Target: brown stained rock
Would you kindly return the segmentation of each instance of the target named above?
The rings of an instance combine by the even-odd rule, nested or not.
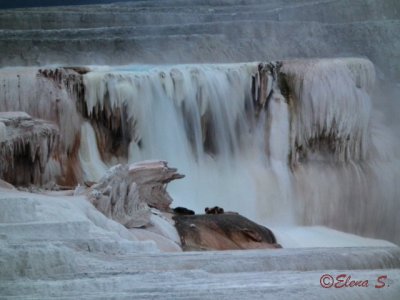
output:
[[[206,215],[174,215],[175,224],[181,239],[182,247],[185,251],[196,250],[224,250],[247,249],[272,248],[280,248],[280,245],[276,243],[276,239],[273,233],[267,228],[257,224],[242,216],[237,214],[210,214]]]
[[[15,185],[42,184],[42,176],[45,171],[46,166],[52,154],[57,147],[59,138],[59,132],[57,126],[50,122],[32,118],[24,112],[0,112],[0,178]]]

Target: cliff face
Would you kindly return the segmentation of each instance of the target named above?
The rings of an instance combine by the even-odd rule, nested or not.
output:
[[[239,1],[163,1],[153,0],[104,5],[8,10],[0,11],[0,47],[2,51],[0,65],[5,66],[15,65],[72,64],[178,63],[258,61],[300,57],[332,57],[353,55],[367,57],[388,75],[399,80],[400,76],[399,54],[400,50],[400,3],[394,0],[350,1],[290,1],[276,0],[268,2],[257,0],[243,2]]]

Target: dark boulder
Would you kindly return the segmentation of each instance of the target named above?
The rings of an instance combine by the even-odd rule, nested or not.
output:
[[[177,207],[173,209],[174,214],[179,215],[193,215],[196,213],[192,210],[188,209],[184,207]]]

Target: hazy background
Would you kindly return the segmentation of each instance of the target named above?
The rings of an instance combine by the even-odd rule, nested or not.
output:
[[[0,9],[14,8],[33,7],[56,6],[74,5],[97,4],[103,4],[115,2],[125,2],[130,0],[15,0],[11,1],[0,1]]]

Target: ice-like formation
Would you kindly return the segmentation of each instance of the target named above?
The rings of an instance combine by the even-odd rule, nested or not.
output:
[[[106,5],[0,10],[0,50],[0,103],[0,113],[23,112],[33,117],[10,126],[10,120],[0,118],[0,298],[143,299],[245,299],[249,298],[270,299],[398,299],[400,294],[400,248],[390,242],[400,243],[400,202],[400,142],[383,123],[398,126],[400,79],[400,5],[398,0],[316,0],[192,0],[148,0]],[[222,206],[227,211],[236,211],[271,229],[283,249],[268,251],[181,252],[185,245],[167,213],[148,207],[169,204],[203,212],[206,206]],[[187,177],[167,185],[170,197],[157,197],[166,192],[165,182],[148,182],[148,173],[140,175],[144,188],[130,176],[140,168],[138,160],[165,160]],[[369,288],[321,288],[321,275],[345,273],[355,280],[369,280]],[[325,59],[270,61],[276,59],[336,57],[354,55],[368,58]],[[379,290],[373,286],[382,274],[386,287]],[[245,62],[256,62],[225,65],[209,64]],[[197,225],[190,221],[186,224],[192,230]],[[250,234],[246,224],[239,230]],[[34,131],[24,126],[34,122]],[[218,234],[210,233],[212,238],[222,240]],[[6,66],[41,66],[11,68]],[[386,110],[383,117],[377,108]]]
[[[50,158],[58,143],[59,137],[58,128],[53,124],[49,122],[32,118],[27,114],[23,112],[0,112],[0,177],[14,184],[20,185],[24,185],[32,183],[40,185],[46,181],[43,177]]]
[[[84,76],[86,101],[88,117],[93,120],[97,138],[100,143],[100,152],[105,152],[101,140],[111,131],[119,132],[110,139],[121,138],[129,147],[128,160],[132,162],[149,159],[162,159],[177,167],[187,177],[181,183],[185,187],[175,188],[172,184],[171,191],[176,205],[189,206],[199,211],[218,202],[225,202],[227,208],[245,211],[256,211],[254,205],[243,200],[249,196],[246,186],[255,185],[246,170],[252,164],[254,168],[258,168],[258,163],[263,164],[262,146],[258,150],[254,147],[256,142],[252,137],[255,130],[252,126],[253,118],[251,92],[251,76],[255,71],[258,64],[238,64],[234,65],[192,65],[168,67],[137,66],[115,69],[106,69],[95,70]],[[120,152],[118,142],[111,151],[116,157]],[[244,171],[241,175],[232,171],[239,166]],[[253,159],[253,151],[258,151],[257,164]],[[119,120],[113,124],[113,129],[106,123],[110,120]],[[102,128],[98,123],[105,124]],[[257,130],[262,131],[262,126]]]
[[[292,130],[292,163],[295,164],[298,159],[306,159],[306,156],[315,153],[320,156],[327,152],[329,157],[320,157],[311,159],[333,159],[338,162],[352,160],[360,160],[365,159],[368,150],[369,128],[371,109],[371,102],[368,92],[373,89],[375,74],[371,62],[359,59],[342,59],[340,60],[327,60],[295,61],[284,63],[282,69],[289,92],[289,97],[293,111],[291,124]]]
[[[393,180],[398,177],[400,162],[396,139],[377,117],[377,112],[372,108],[371,97],[375,82],[375,74],[373,66],[370,61],[363,59],[335,59],[333,60],[295,61],[284,63],[282,71],[286,80],[284,86],[293,112],[291,116],[291,162],[294,178],[294,193],[300,201],[296,205],[303,223],[308,224],[324,224],[334,228],[361,234],[380,237],[397,241],[393,228],[399,228],[400,222],[389,211],[398,209],[399,190]],[[378,227],[369,223],[380,222]]]
[[[396,231],[400,226],[399,221],[392,215],[399,205],[397,200],[400,192],[394,178],[398,178],[399,158],[392,137],[377,118],[371,100],[375,77],[374,66],[366,59],[297,60],[266,64],[252,63],[217,65],[193,65],[159,66],[137,65],[119,67],[2,69],[0,76],[3,83],[0,95],[0,110],[23,110],[32,115],[53,121],[59,126],[62,144],[50,160],[48,169],[59,170],[61,176],[58,183],[97,182],[108,168],[119,163],[131,163],[151,159],[166,160],[187,177],[168,188],[176,206],[185,206],[200,212],[207,206],[219,205],[228,210],[235,211],[264,224],[320,224],[352,232],[396,241]],[[378,228],[369,221],[377,217],[382,225]]]
[[[168,213],[172,199],[166,190],[167,185],[170,181],[185,177],[177,172],[176,169],[168,167],[166,162],[162,161],[145,161],[139,163],[128,165],[117,165],[111,168],[101,179],[99,183],[92,186],[90,191],[89,198],[96,208],[108,217],[117,221],[128,228],[137,228],[145,226],[151,223],[151,217],[152,213],[150,208],[154,208]]]
[[[53,180],[56,176],[62,184],[71,185],[82,179],[79,168],[76,164],[77,158],[77,151],[79,147],[80,117],[77,110],[78,97],[82,94],[80,90],[81,86],[79,80],[80,76],[78,72],[67,68],[59,68],[42,69],[31,67],[33,68],[3,68],[0,72],[0,80],[1,84],[0,93],[0,111],[21,111],[26,112],[33,117],[51,121],[57,124],[59,128],[60,136],[57,154],[57,159],[52,159],[52,168],[47,169],[44,176]]]
[[[388,166],[387,160],[396,165],[398,161],[385,131],[375,119],[370,97],[374,87],[375,73],[372,63],[365,59],[348,59],[285,61],[279,72],[279,80],[272,84],[273,74],[264,65],[250,64],[235,65],[158,67],[144,66],[97,70],[84,76],[87,110],[94,120],[104,120],[103,112],[108,116],[105,120],[119,120],[113,124],[120,124],[125,118],[126,127],[119,129],[129,146],[128,160],[133,161],[154,158],[164,159],[176,165],[187,177],[179,186],[170,186],[177,205],[185,205],[200,211],[204,206],[217,204],[264,222],[300,222],[306,224],[325,224],[336,228],[373,236],[381,236],[393,240],[395,228],[399,226],[396,220],[381,203],[393,208],[398,207],[396,200],[399,193],[391,178],[396,177],[396,167]],[[366,214],[385,220],[379,229],[364,220]],[[101,140],[101,129],[95,135]]]
[[[80,130],[79,121],[79,117],[77,112],[75,95],[79,95],[79,91],[74,90],[77,87],[69,85],[75,82],[70,78],[77,74],[75,71],[63,68],[61,69],[53,68],[49,70],[43,70],[34,67],[30,68],[2,68],[0,74],[0,81],[2,86],[0,96],[0,103],[1,111],[23,111],[29,113],[31,116],[59,123],[62,143],[67,152],[72,150],[76,133]]]

